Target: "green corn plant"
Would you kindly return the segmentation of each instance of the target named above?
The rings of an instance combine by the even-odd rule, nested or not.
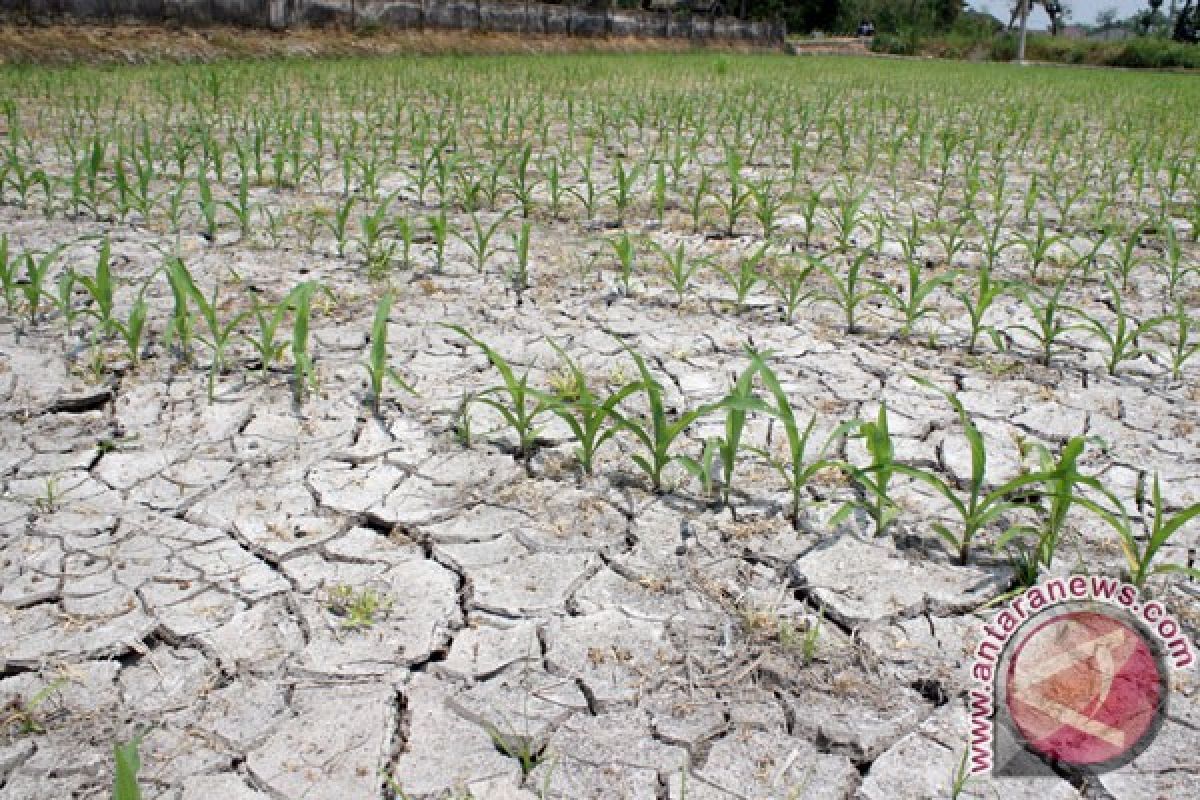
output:
[[[1062,301],[1062,296],[1070,275],[1068,271],[1051,291],[1027,285],[1016,287],[1015,292],[1019,300],[1034,317],[1034,323],[1030,325],[1022,323],[1012,325],[1014,329],[1026,332],[1038,342],[1041,363],[1046,366],[1050,364],[1059,342],[1064,335],[1072,331],[1082,329],[1083,325],[1069,323],[1066,319],[1068,315],[1079,315],[1078,310]]]
[[[123,321],[118,319],[113,319],[113,328],[125,345],[132,366],[136,367],[140,362],[142,350],[142,343],[148,309],[143,290],[135,299],[130,309],[127,319]]]
[[[415,233],[415,229],[409,218],[400,216],[393,221],[393,227],[399,236],[400,248],[400,261],[402,266],[406,269],[412,266],[412,246],[414,242]]]
[[[478,214],[472,214],[471,219],[472,229],[471,234],[458,234],[458,238],[464,242],[473,255],[477,272],[483,274],[488,259],[493,253],[492,242],[496,232],[502,224],[508,220],[511,212],[506,211],[488,226],[480,221]]]
[[[1000,257],[1006,250],[1020,246],[1020,242],[1013,239],[1003,239],[1005,221],[1009,212],[1009,206],[1005,206],[996,213],[992,224],[986,225],[977,217],[976,221],[979,228],[985,232],[982,240],[981,247],[983,258],[982,266],[991,271],[995,268]]]
[[[353,208],[356,202],[355,196],[349,196],[339,205],[334,208],[332,214],[319,217],[333,236],[335,241],[336,253],[338,258],[345,258],[346,246],[349,241],[350,221]]]
[[[784,258],[780,266],[766,274],[766,281],[779,300],[783,310],[785,322],[790,325],[799,306],[804,302],[817,294],[816,289],[806,288],[809,278],[816,269],[816,264],[809,260],[805,267],[798,267],[793,258]]]
[[[315,361],[309,349],[309,342],[313,299],[319,290],[332,299],[332,294],[317,281],[305,281],[293,288],[284,302],[289,306],[293,313],[292,337],[290,342],[293,361],[293,390],[297,402],[301,401],[311,389],[315,388],[317,379]]]
[[[552,340],[547,340],[560,356],[569,373],[571,384],[569,392],[549,393],[534,389],[529,390],[571,429],[576,442],[575,455],[582,470],[588,475],[593,474],[596,455],[600,448],[624,427],[625,419],[619,409],[619,403],[644,388],[641,381],[629,381],[619,386],[603,399],[595,395],[589,386],[586,374],[564,349]]]
[[[740,314],[744,309],[746,302],[750,293],[757,285],[765,280],[766,276],[761,267],[768,246],[764,244],[748,256],[739,256],[737,270],[729,269],[715,263],[714,268],[735,293],[735,311]]]
[[[8,312],[12,312],[16,299],[17,275],[17,260],[15,256],[10,259],[10,251],[8,234],[0,234],[0,287]]]
[[[613,168],[614,186],[612,194],[616,212],[616,221],[617,227],[624,227],[625,215],[632,203],[637,182],[643,170],[643,165],[637,165],[630,169],[626,169],[624,159],[619,158],[614,161]]]
[[[1156,330],[1155,335],[1167,348],[1167,353],[1170,363],[1172,378],[1177,381],[1182,379],[1182,371],[1186,363],[1200,352],[1200,320],[1193,318],[1182,301],[1176,301],[1173,313],[1165,315],[1162,327],[1171,330],[1171,335],[1167,336]]]
[[[371,211],[360,215],[359,220],[359,234],[355,241],[366,263],[369,276],[376,281],[387,273],[396,248],[395,243],[385,242],[384,237],[389,231],[388,218],[392,201],[396,198],[394,194],[385,198]]]
[[[496,351],[459,325],[445,324],[447,328],[461,335],[481,350],[491,365],[500,373],[503,384],[488,388],[474,395],[475,402],[483,403],[496,411],[512,429],[518,440],[518,451],[521,458],[527,459],[532,454],[537,442],[537,418],[554,407],[554,402],[545,395],[529,386],[529,370],[517,377],[511,365]]]
[[[596,210],[603,195],[598,188],[593,170],[594,145],[590,144],[588,149],[578,161],[581,174],[580,185],[568,187],[567,191],[575,196],[584,207],[586,219],[590,221],[594,219]]]
[[[53,298],[55,306],[64,324],[64,340],[69,339],[74,327],[76,320],[80,313],[74,302],[75,288],[77,284],[77,274],[72,270],[68,269],[61,273],[56,282],[56,292]]]
[[[369,380],[369,401],[375,413],[379,415],[385,381],[389,380],[410,394],[416,394],[415,389],[400,377],[398,372],[387,364],[387,354],[388,320],[394,299],[393,293],[389,291],[383,294],[378,301],[372,325],[368,360],[364,365],[367,369]]]
[[[665,168],[662,162],[659,162],[656,167],[655,178],[653,188],[653,206],[656,218],[659,228],[663,228],[667,201],[667,181]]]
[[[972,355],[976,353],[979,336],[984,332],[990,337],[996,349],[1003,349],[1003,340],[997,328],[985,322],[985,317],[997,300],[1009,291],[1011,284],[1006,281],[993,279],[991,267],[985,263],[979,266],[969,289],[955,288],[951,290],[954,297],[960,301],[966,311],[970,327],[967,340],[967,352]]]
[[[636,261],[636,240],[627,233],[623,233],[620,237],[607,240],[617,258],[619,267],[618,278],[623,290],[623,294],[627,297],[632,296],[632,279]]]
[[[1107,304],[1115,319],[1111,321],[1089,315],[1084,311],[1080,311],[1084,326],[1092,331],[1104,344],[1106,351],[1106,369],[1110,375],[1115,375],[1118,367],[1122,362],[1135,359],[1149,352],[1138,344],[1140,339],[1168,321],[1168,316],[1158,316],[1150,318],[1140,323],[1125,311],[1121,293],[1110,276],[1106,275],[1105,279],[1109,292]]]
[[[221,205],[229,210],[238,222],[239,236],[243,239],[249,236],[254,208],[249,199],[249,174],[243,169],[239,178],[237,193],[233,200],[224,201]]]
[[[141,766],[140,756],[138,752],[145,734],[139,734],[127,743],[114,746],[115,767],[112,800],[141,800],[142,796],[138,783],[137,776]]]
[[[884,281],[873,281],[879,292],[892,306],[903,314],[904,322],[900,334],[906,337],[913,333],[917,324],[924,318],[938,313],[937,307],[930,299],[939,288],[952,285],[957,275],[955,271],[942,272],[933,274],[927,279],[923,276],[923,266],[918,260],[908,259],[906,263],[907,282],[902,289],[896,289]]]
[[[516,158],[515,168],[508,188],[520,204],[522,218],[527,219],[532,215],[534,208],[534,194],[540,182],[531,177],[530,166],[533,154],[532,144],[525,144]]]
[[[765,410],[782,425],[786,439],[786,456],[781,459],[767,449],[753,448],[753,452],[764,458],[782,477],[791,495],[791,522],[796,530],[800,529],[804,489],[812,478],[823,469],[840,466],[840,462],[826,456],[831,446],[853,428],[855,423],[842,424],[831,433],[815,458],[808,461],[809,442],[818,418],[813,414],[805,427],[801,429],[788,396],[777,376],[767,362],[770,351],[759,352],[747,347],[747,353],[773,403]]]
[[[864,251],[849,263],[844,274],[838,271],[824,259],[814,256],[814,262],[819,270],[828,278],[830,289],[818,293],[819,297],[832,303],[842,312],[847,333],[854,335],[862,331],[858,323],[858,311],[862,304],[877,294],[877,285],[864,275],[862,270],[869,253]]]
[[[205,234],[208,240],[215,242],[219,228],[218,213],[219,206],[214,198],[211,184],[205,170],[200,168],[197,173],[196,181],[198,192],[197,203],[205,224]]]
[[[883,535],[899,514],[899,508],[890,497],[890,481],[897,471],[898,465],[894,457],[894,445],[890,433],[886,403],[881,403],[875,421],[859,421],[854,427],[852,435],[862,440],[871,460],[868,466],[861,468],[850,467],[850,478],[862,489],[863,499],[845,504],[831,519],[831,525],[837,526],[853,509],[860,507],[867,512],[875,526],[875,536]]]
[[[257,323],[258,335],[247,333],[243,336],[258,355],[261,375],[265,380],[273,364],[281,360],[288,342],[279,340],[278,334],[289,307],[287,301],[275,304],[263,301],[256,292],[251,294],[252,313]]]
[[[164,269],[173,298],[173,307],[172,314],[165,331],[166,337],[166,345],[169,349],[173,344],[178,343],[178,352],[185,363],[190,362],[192,349],[191,344],[194,334],[194,325],[191,311],[190,288],[194,282],[184,262],[176,257],[169,257],[164,265]]]
[[[1051,476],[1040,471],[1020,475],[989,491],[985,489],[987,450],[983,436],[956,395],[943,389],[920,377],[912,376],[914,381],[943,395],[958,415],[970,452],[971,474],[966,486],[966,498],[962,498],[948,482],[931,472],[905,464],[896,464],[894,468],[896,472],[924,483],[945,499],[961,519],[962,529],[957,533],[940,522],[932,522],[930,528],[954,550],[960,564],[968,564],[970,550],[977,535],[989,524],[1020,505],[1013,498],[1019,492],[1041,483]]]
[[[1046,260],[1052,247],[1060,242],[1064,241],[1066,237],[1061,235],[1050,235],[1043,216],[1039,213],[1034,236],[1028,236],[1018,233],[1017,240],[1025,250],[1029,263],[1029,270],[1030,280],[1035,283],[1038,281],[1040,267]]]
[[[1139,223],[1126,233],[1123,242],[1117,250],[1115,255],[1109,257],[1108,262],[1111,268],[1119,274],[1121,279],[1121,291],[1128,291],[1130,279],[1140,263],[1136,255],[1136,249],[1140,242],[1141,235],[1145,228],[1145,223]]]
[[[804,244],[805,250],[810,250],[814,233],[819,233],[818,224],[819,212],[823,207],[823,200],[824,186],[811,187],[804,193],[800,211],[805,224],[804,233]]]
[[[510,234],[515,257],[514,263],[509,272],[509,280],[517,299],[517,306],[522,305],[524,292],[531,288],[531,281],[529,269],[529,257],[530,237],[532,226],[530,222],[524,221],[517,233]]]
[[[440,274],[444,272],[445,262],[445,247],[450,231],[450,224],[444,207],[442,207],[437,214],[429,217],[427,222],[434,245],[435,257],[435,273]]]
[[[35,324],[41,307],[41,300],[47,297],[52,298],[45,285],[51,268],[65,247],[61,245],[35,258],[34,252],[27,252],[23,254],[23,261],[25,269],[25,280],[18,285],[25,300],[30,324]]]
[[[754,202],[753,213],[761,228],[763,239],[770,240],[778,229],[778,219],[783,206],[783,199],[775,193],[771,180],[767,180],[751,185],[751,192]]]
[[[705,440],[699,459],[695,459],[688,456],[679,456],[676,461],[700,483],[702,497],[710,501],[716,496],[715,488],[717,480],[717,459],[721,446],[721,437],[710,437]]]
[[[702,166],[691,198],[689,209],[693,224],[692,233],[699,233],[703,224],[706,208],[705,201],[709,193],[712,178]]]
[[[106,236],[102,242],[95,271],[93,276],[79,275],[77,280],[87,292],[95,307],[87,312],[98,321],[105,336],[111,335],[113,331],[114,283],[111,271],[111,244]]]
[[[743,158],[739,149],[726,145],[724,167],[728,193],[713,192],[712,196],[717,202],[724,214],[726,222],[725,235],[732,238],[738,222],[749,208],[752,194],[747,188],[741,173],[743,165]]]
[[[1126,560],[1131,583],[1142,589],[1149,577],[1164,573],[1180,573],[1195,579],[1200,579],[1200,570],[1177,563],[1154,563],[1162,547],[1186,524],[1200,515],[1200,503],[1192,504],[1169,516],[1165,509],[1158,476],[1155,473],[1152,491],[1153,515],[1145,526],[1145,544],[1135,535],[1133,528],[1124,515],[1111,514],[1107,519],[1118,533],[1121,547]]]
[[[651,247],[659,254],[668,285],[675,292],[677,300],[676,305],[681,306],[690,287],[693,278],[700,268],[711,261],[701,258],[689,259],[683,242],[679,242],[673,250],[669,250],[657,242],[650,240]]]
[[[1075,505],[1096,511],[1104,520],[1113,519],[1110,512],[1082,493],[1081,488],[1092,489],[1116,507],[1120,506],[1119,501],[1095,478],[1081,474],[1078,463],[1089,440],[1081,435],[1066,441],[1056,458],[1046,446],[1036,442],[1021,442],[1022,458],[1034,456],[1040,474],[1044,475],[1037,490],[1040,518],[1038,526],[1013,525],[997,539],[993,548],[998,552],[1011,546],[1015,551],[1013,560],[1022,583],[1027,586],[1034,584],[1041,571],[1051,567],[1065,528],[1067,516]],[[1031,547],[1022,541],[1031,537],[1034,543]]]
[[[548,209],[552,217],[557,219],[561,213],[563,199],[570,191],[562,182],[561,168],[557,158],[550,157],[543,164],[543,170],[548,198]]]
[[[1184,258],[1181,244],[1173,224],[1168,222],[1164,226],[1166,238],[1165,257],[1159,261],[1164,271],[1167,282],[1167,296],[1172,300],[1176,298],[1180,286],[1187,277],[1192,274],[1200,274],[1200,268]]]
[[[211,297],[206,297],[188,275],[187,289],[192,301],[207,329],[207,335],[199,334],[195,337],[208,347],[212,353],[207,386],[207,394],[210,404],[214,399],[216,377],[224,370],[226,350],[242,321],[248,316],[250,312],[240,312],[231,316],[228,320],[222,321],[218,315],[219,307],[220,282],[214,282]]]
[[[837,251],[844,253],[849,252],[853,237],[861,223],[862,207],[867,195],[866,190],[856,193],[849,188],[834,184],[834,190],[837,201],[837,206],[830,215],[830,220],[837,234]]]
[[[641,389],[647,401],[650,413],[647,421],[626,417],[622,425],[645,447],[645,454],[632,454],[631,459],[648,477],[655,492],[663,492],[663,474],[666,468],[678,458],[671,453],[673,445],[686,429],[697,420],[719,408],[721,403],[706,404],[680,412],[672,420],[668,415],[662,386],[651,374],[643,358],[623,341],[622,346],[635,362],[641,379]]]
[[[730,393],[721,404],[725,412],[724,431],[723,436],[709,439],[706,443],[700,463],[686,456],[680,457],[680,463],[701,481],[704,486],[706,495],[712,496],[712,450],[719,454],[721,467],[721,498],[724,505],[729,505],[738,455],[745,426],[747,413],[751,411],[770,412],[770,407],[754,394],[754,380],[759,371],[758,366],[752,362],[738,377]]]

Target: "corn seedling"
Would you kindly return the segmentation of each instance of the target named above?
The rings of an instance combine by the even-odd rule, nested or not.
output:
[[[1018,323],[1013,325],[1014,329],[1023,331],[1031,336],[1038,345],[1041,364],[1049,366],[1063,336],[1072,331],[1080,330],[1084,327],[1078,323],[1072,324],[1067,321],[1067,314],[1079,315],[1078,310],[1062,301],[1062,297],[1070,274],[1066,273],[1051,291],[1034,286],[1024,285],[1016,288],[1015,293],[1021,302],[1033,317],[1033,324]]]
[[[592,475],[596,455],[600,447],[624,427],[625,419],[619,410],[620,403],[644,387],[640,381],[624,382],[602,400],[594,394],[589,386],[586,374],[555,341],[547,340],[559,355],[567,369],[566,380],[551,393],[532,390],[551,413],[559,417],[571,430],[577,445],[575,453],[580,466],[586,474]]]
[[[863,493],[860,500],[844,504],[832,518],[830,524],[836,526],[856,508],[864,508],[874,524],[876,536],[883,535],[898,515],[899,508],[890,497],[890,482],[898,468],[894,456],[894,446],[890,433],[886,403],[881,403],[874,421],[860,421],[854,424],[852,436],[861,439],[871,459],[867,467],[850,469],[850,477]]]
[[[669,250],[651,239],[650,244],[661,257],[663,269],[669,287],[676,293],[677,305],[682,305],[693,278],[702,266],[710,262],[706,259],[689,259],[683,242],[678,243],[674,250]]]
[[[1164,316],[1162,327],[1170,330],[1170,335],[1165,335],[1156,330],[1156,336],[1166,345],[1173,379],[1180,381],[1185,364],[1200,352],[1200,321],[1191,316],[1182,302],[1177,301],[1172,313]]]
[[[291,343],[291,349],[293,361],[293,391],[298,402],[316,385],[317,374],[314,360],[309,349],[309,338],[311,323],[312,301],[317,291],[322,291],[331,296],[328,289],[315,281],[306,281],[293,288],[284,302],[290,307],[293,313],[293,325]]]
[[[673,418],[669,418],[662,385],[651,374],[643,358],[622,341],[624,348],[634,361],[641,379],[640,386],[649,406],[649,418],[645,420],[626,417],[622,424],[645,448],[645,454],[633,454],[631,458],[650,480],[655,493],[663,491],[663,474],[666,468],[678,458],[671,453],[674,443],[693,422],[719,408],[721,403],[707,404],[680,412]]]
[[[903,314],[904,322],[901,331],[901,336],[908,336],[913,333],[916,326],[923,318],[939,312],[932,300],[934,294],[939,288],[953,284],[957,274],[953,271],[932,274],[929,278],[924,278],[922,265],[917,260],[909,259],[906,263],[907,282],[902,289],[896,289],[883,281],[873,281],[880,293],[892,306]]]
[[[1003,349],[1003,340],[997,328],[985,322],[985,317],[996,301],[1010,289],[1010,282],[993,279],[991,268],[985,264],[977,269],[970,289],[952,289],[952,293],[962,304],[966,311],[970,327],[967,340],[967,353],[973,356],[976,352],[979,336],[984,333],[989,336],[997,350]]]
[[[1042,264],[1047,260],[1051,248],[1066,239],[1063,235],[1049,235],[1044,217],[1039,214],[1034,236],[1027,236],[1023,234],[1017,234],[1017,239],[1025,250],[1028,262],[1030,282],[1036,283],[1039,279],[1039,271]]]
[[[464,337],[482,351],[492,366],[500,373],[504,384],[490,387],[474,395],[474,401],[485,404],[495,410],[512,429],[517,439],[519,455],[526,459],[531,455],[536,444],[537,434],[536,421],[539,416],[552,409],[553,403],[547,395],[529,386],[529,371],[527,370],[518,378],[510,364],[494,349],[458,325],[446,325],[446,327]]]
[[[112,326],[125,345],[131,364],[135,367],[139,364],[142,350],[142,342],[148,310],[143,289],[134,300],[126,320],[113,319]]]
[[[1106,369],[1110,375],[1115,375],[1118,367],[1122,362],[1135,359],[1149,351],[1139,346],[1139,340],[1167,321],[1169,317],[1163,316],[1153,317],[1139,323],[1136,319],[1125,312],[1121,293],[1112,281],[1111,277],[1106,275],[1105,280],[1109,289],[1108,306],[1114,317],[1111,322],[1080,311],[1084,326],[1092,331],[1104,344],[1106,351]]]
[[[220,283],[215,281],[210,299],[204,295],[192,280],[187,274],[187,290],[207,329],[207,335],[198,334],[196,338],[210,348],[211,358],[207,388],[208,399],[210,403],[214,401],[215,382],[217,375],[223,371],[225,364],[225,352],[236,331],[249,312],[239,312],[223,322],[218,315],[220,305],[219,301]]]
[[[727,269],[719,265],[715,266],[716,271],[720,274],[733,291],[735,295],[735,309],[739,314],[743,311],[750,292],[760,283],[765,280],[765,274],[761,267],[768,247],[764,244],[748,256],[739,256],[737,270]]]
[[[960,564],[968,564],[971,546],[979,532],[1002,515],[1020,506],[1013,498],[1018,491],[1041,483],[1049,477],[1048,473],[1036,472],[1020,475],[989,491],[985,490],[987,462],[987,450],[984,438],[957,396],[934,385],[925,379],[913,376],[916,382],[943,395],[958,414],[970,452],[971,473],[966,488],[966,499],[962,499],[949,483],[931,472],[903,464],[895,464],[895,471],[926,484],[949,503],[961,519],[963,529],[956,533],[940,522],[931,522],[931,529],[953,549]]]
[[[483,273],[488,259],[492,253],[492,242],[496,232],[503,223],[508,219],[510,212],[505,212],[489,225],[482,223],[478,214],[472,214],[471,219],[472,230],[470,235],[464,234],[457,234],[473,255],[477,272]]]
[[[1027,586],[1034,584],[1040,572],[1051,567],[1065,528],[1066,519],[1073,505],[1077,505],[1095,511],[1104,519],[1113,519],[1108,511],[1078,490],[1082,487],[1092,489],[1117,507],[1121,504],[1096,478],[1081,474],[1078,463],[1088,441],[1085,437],[1077,436],[1068,440],[1062,447],[1057,458],[1043,445],[1036,442],[1022,444],[1022,456],[1035,456],[1038,471],[1044,476],[1036,492],[1041,519],[1036,526],[1014,525],[997,538],[994,548],[999,551],[1016,542],[1013,560],[1020,583]],[[1034,542],[1032,547],[1021,541],[1031,537]]]
[[[779,300],[783,310],[784,320],[787,324],[791,325],[796,311],[802,303],[816,295],[817,290],[806,288],[809,278],[816,269],[816,265],[811,261],[803,268],[797,266],[792,258],[783,259],[782,266],[766,273],[765,279]]]
[[[1181,573],[1200,580],[1200,570],[1177,563],[1154,563],[1161,549],[1183,526],[1200,515],[1200,502],[1190,505],[1173,514],[1168,514],[1165,509],[1158,477],[1155,473],[1152,491],[1153,515],[1146,526],[1145,543],[1140,542],[1124,514],[1112,514],[1107,519],[1118,533],[1122,550],[1125,557],[1131,582],[1140,589],[1152,575],[1166,573]]]
[[[191,343],[194,335],[193,318],[191,312],[191,287],[195,284],[183,261],[175,256],[166,260],[164,269],[173,298],[173,308],[171,317],[166,328],[166,344],[168,348],[177,342],[179,352],[185,363],[191,360]]]
[[[37,257],[32,253],[27,251],[23,256],[23,261],[25,269],[25,280],[18,285],[25,300],[30,324],[35,324],[41,307],[42,298],[54,299],[47,290],[45,284],[51,268],[64,248],[61,245]]]
[[[510,234],[514,252],[514,262],[508,273],[509,282],[516,296],[518,306],[522,305],[524,293],[532,287],[529,268],[530,235],[532,226],[528,221],[523,221],[517,233]]]
[[[834,304],[842,313],[847,334],[856,334],[862,331],[858,323],[858,313],[860,306],[877,294],[877,284],[863,274],[863,267],[869,254],[863,251],[848,264],[844,273],[837,270],[826,261],[818,257],[813,257],[815,265],[828,279],[830,286],[828,290],[820,292],[818,296]]]
[[[791,520],[794,528],[799,530],[801,513],[803,506],[802,496],[805,488],[811,479],[823,469],[839,466],[839,462],[826,456],[832,444],[840,439],[855,426],[853,422],[838,426],[827,439],[816,458],[809,462],[807,453],[811,435],[818,419],[814,413],[802,431],[789,398],[778,378],[767,362],[768,352],[761,353],[747,347],[747,352],[770,397],[773,404],[767,406],[767,412],[782,425],[786,439],[786,456],[783,460],[775,456],[769,449],[755,449],[783,478],[791,495]]]
[[[109,335],[113,332],[114,286],[111,270],[111,247],[110,242],[107,237],[102,241],[94,276],[78,275],[77,281],[86,290],[94,307],[88,311],[98,321],[105,336]]]
[[[392,292],[388,291],[383,294],[378,301],[371,330],[369,356],[368,360],[365,364],[369,378],[369,397],[373,412],[379,414],[385,381],[389,380],[407,392],[415,394],[415,389],[407,382],[402,379],[396,370],[387,364],[387,348],[388,320],[394,297]]]
[[[112,800],[141,800],[142,796],[139,786],[137,777],[141,767],[139,750],[145,734],[139,734],[127,743],[114,745],[114,756],[115,764]]]
[[[632,280],[636,259],[636,242],[628,233],[623,233],[620,237],[607,240],[617,258],[619,267],[618,278],[622,288],[624,296],[628,297],[632,295]]]
[[[10,259],[9,239],[7,234],[0,234],[0,287],[7,309],[11,314],[16,300],[17,274],[17,259],[14,257]]]

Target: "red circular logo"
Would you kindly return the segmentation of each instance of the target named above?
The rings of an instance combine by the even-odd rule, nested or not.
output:
[[[1088,768],[1136,755],[1155,734],[1165,709],[1167,686],[1159,659],[1137,627],[1103,611],[1090,610],[1059,613],[1035,625],[1014,646],[1007,670],[1004,701],[1012,721],[1028,749],[1047,760]]]

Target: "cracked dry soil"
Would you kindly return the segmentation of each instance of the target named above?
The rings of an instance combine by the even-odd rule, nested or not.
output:
[[[534,216],[533,287],[518,305],[500,266],[476,273],[463,241],[448,243],[445,272],[435,272],[429,242],[418,243],[414,266],[391,277],[399,293],[388,323],[391,363],[416,382],[416,397],[390,388],[378,416],[365,406],[364,368],[376,291],[353,254],[338,259],[328,237],[242,240],[231,228],[210,242],[190,215],[178,235],[158,217],[44,214],[8,202],[0,219],[15,248],[41,251],[66,242],[60,262],[88,270],[103,235],[111,239],[121,309],[144,284],[150,310],[148,353],[133,367],[109,349],[91,372],[88,347],[50,315],[33,326],[11,311],[0,318],[0,698],[28,698],[53,683],[32,735],[0,731],[0,796],[8,800],[108,796],[112,745],[144,729],[142,781],[148,796],[185,800],[393,798],[729,800],[946,797],[966,741],[968,663],[990,600],[1013,586],[1008,562],[981,544],[970,566],[957,565],[927,525],[949,511],[923,484],[899,480],[894,496],[904,512],[891,535],[877,537],[862,514],[834,527],[828,519],[853,490],[833,474],[812,482],[798,531],[788,517],[789,498],[763,460],[746,454],[731,507],[714,507],[676,466],[663,493],[653,493],[628,461],[637,444],[623,433],[601,454],[594,478],[577,473],[566,426],[543,416],[537,451],[525,462],[495,416],[474,405],[470,447],[455,436],[462,397],[498,379],[480,352],[438,322],[461,323],[545,387],[561,373],[551,336],[600,379],[634,371],[617,335],[648,359],[676,409],[720,399],[745,364],[744,343],[775,352],[773,364],[798,408],[818,413],[818,438],[844,419],[871,419],[886,401],[898,458],[963,482],[971,469],[954,410],[908,377],[923,374],[955,389],[988,440],[992,483],[1018,470],[1017,436],[1057,445],[1077,433],[1105,439],[1085,456],[1087,470],[1128,494],[1142,472],[1160,474],[1171,508],[1200,500],[1195,365],[1174,383],[1143,359],[1115,378],[1100,371],[1094,343],[1082,336],[1049,368],[1025,351],[966,359],[952,327],[932,347],[895,337],[889,310],[871,303],[862,336],[845,336],[827,305],[811,302],[787,325],[770,297],[756,290],[740,314],[716,274],[701,272],[683,305],[649,272],[626,297],[608,268],[578,276],[576,256],[598,235],[579,209]],[[183,366],[161,342],[172,298],[159,272],[163,250],[180,253],[205,289],[221,281],[232,304],[307,279],[321,280],[335,299],[318,305],[311,335],[320,384],[298,404],[286,368],[258,374],[250,348],[236,342],[210,404],[203,361]],[[1100,777],[969,783],[970,796],[1016,798],[1185,798],[1196,780],[1200,714],[1193,675],[1181,675],[1168,721],[1153,747],[1129,766]],[[626,227],[721,258],[762,241],[748,221],[732,238],[692,234],[683,209],[669,210],[661,230],[643,201],[626,214]],[[1079,523],[1062,550],[1057,568],[1117,572],[1123,561],[1109,534]],[[320,187],[254,188],[255,200],[284,214],[337,196],[333,177]],[[1196,585],[1175,578],[1152,584],[1196,635]],[[308,76],[331,125],[344,123],[361,103]],[[400,209],[428,213],[399,168],[384,179]],[[694,454],[723,424],[718,414],[696,422],[675,449]],[[339,590],[380,599],[366,624],[352,626]],[[648,102],[676,91],[654,70],[629,75],[605,63],[623,86],[652,75]],[[745,440],[768,449],[779,442],[766,419],[751,414]],[[485,65],[445,65],[474,88],[494,87]],[[1163,551],[1184,562],[1198,535],[1194,525]],[[902,177],[914,209],[932,191],[919,174]],[[881,276],[899,270],[894,241],[870,262]],[[787,170],[782,146],[748,171]],[[871,203],[903,223],[904,215],[881,188]],[[848,166],[812,164],[812,185]],[[801,238],[801,220],[786,217],[781,241]],[[412,89],[413,107],[453,100]],[[822,60],[772,70],[833,70]],[[863,464],[862,444],[850,440],[843,454]],[[452,206],[453,222],[468,231],[471,216]],[[696,158],[720,157],[708,138]],[[43,168],[60,167],[45,141]],[[822,78],[848,91],[853,76]],[[154,110],[148,89],[132,105]],[[810,653],[800,640],[818,626]],[[1071,287],[1079,303],[1093,287]]]

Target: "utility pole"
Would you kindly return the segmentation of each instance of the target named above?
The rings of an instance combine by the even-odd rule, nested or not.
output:
[[[1021,0],[1021,23],[1018,42],[1017,59],[1018,63],[1024,65],[1025,61],[1027,22],[1029,11],[1030,0]]]

